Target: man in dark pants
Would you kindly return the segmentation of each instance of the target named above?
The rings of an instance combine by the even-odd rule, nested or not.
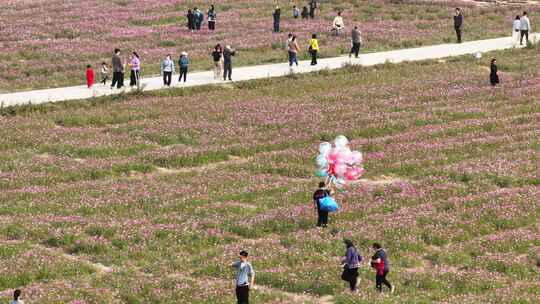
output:
[[[254,284],[255,277],[255,273],[252,266],[248,261],[248,253],[245,251],[241,251],[239,254],[239,261],[233,263],[232,267],[236,269],[237,273],[235,277],[237,304],[249,304],[249,295],[250,287],[255,289]]]
[[[116,48],[112,57],[113,77],[111,85],[111,89],[113,89],[116,85],[119,90],[124,84],[124,67],[122,63],[122,61],[120,57],[120,49]]]
[[[355,58],[358,58],[362,40],[361,37],[361,33],[357,26],[355,26],[351,33],[351,35],[352,47],[349,56],[350,58],[353,53],[355,54]]]
[[[530,43],[529,42],[529,37],[530,25],[530,21],[528,17],[527,16],[527,12],[523,12],[523,14],[521,17],[520,40],[520,45],[524,44],[523,43],[523,39],[525,36],[526,40],[526,44]]]
[[[279,31],[280,33],[280,15],[281,11],[279,7],[276,7],[275,11],[273,13],[274,28],[274,32],[278,33]]]
[[[457,37],[457,42],[460,43],[462,42],[461,36],[462,32],[461,30],[463,22],[463,17],[461,13],[460,8],[456,8],[455,10],[455,14],[453,17],[454,23],[454,27]]]
[[[228,45],[224,48],[223,55],[224,64],[223,71],[223,78],[224,82],[227,78],[232,81],[232,56],[235,56],[235,50],[233,49]]]
[[[309,4],[309,15],[311,19],[314,19],[315,15],[315,11],[317,7],[317,1],[315,0],[310,0],[308,6]]]
[[[327,227],[328,219],[328,211],[325,211],[321,210],[320,205],[320,199],[321,199],[327,196],[330,196],[330,192],[326,189],[326,186],[324,182],[320,182],[319,185],[319,189],[314,192],[313,197],[314,202],[314,206],[317,211],[318,216],[317,227],[321,227],[325,228]]]
[[[375,251],[374,255],[373,255],[371,263],[372,267],[376,269],[376,287],[379,292],[382,292],[382,286],[383,284],[389,288],[392,294],[395,291],[394,286],[391,285],[386,278],[389,271],[389,266],[388,259],[386,253],[382,247],[379,243],[375,243],[371,246]]]

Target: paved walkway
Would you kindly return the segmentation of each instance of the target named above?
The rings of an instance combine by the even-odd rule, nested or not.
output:
[[[301,61],[299,67],[294,69],[294,73],[307,73],[327,69],[338,69],[347,64],[369,66],[388,62],[397,63],[405,61],[416,61],[430,59],[437,59],[446,57],[508,49],[515,47],[511,36],[493,39],[465,42],[461,44],[445,44],[415,48],[363,54],[357,59],[351,59],[346,56],[322,59],[318,59],[318,66],[310,66],[310,61]],[[7,106],[19,105],[31,103],[36,104],[68,100],[85,99],[98,96],[117,94],[122,91],[128,92],[130,90],[111,90],[109,86],[104,87],[100,84],[96,84],[93,89],[89,89],[85,86],[78,86],[38,90],[10,93],[0,95],[0,106]],[[272,64],[246,67],[233,68],[233,81],[239,81],[283,76],[291,72],[287,63]],[[176,78],[173,74],[173,86],[197,86],[224,82],[213,80],[213,71],[188,73],[188,83],[179,85]],[[141,79],[141,85],[145,91],[163,89],[161,77],[154,77]],[[540,38],[540,34],[531,34],[532,41],[536,41]]]

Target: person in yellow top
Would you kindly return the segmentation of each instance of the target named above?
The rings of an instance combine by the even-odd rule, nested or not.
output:
[[[316,34],[312,34],[312,38],[310,41],[309,51],[311,55],[312,58],[311,65],[317,65],[317,53],[319,52],[319,48],[318,43],[317,36]]]

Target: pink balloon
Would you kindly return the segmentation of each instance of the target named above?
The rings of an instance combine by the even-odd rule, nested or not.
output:
[[[357,178],[355,174],[354,175],[354,170],[352,169],[348,169],[345,173],[345,179],[349,181],[354,180]]]
[[[363,160],[362,153],[358,151],[353,151],[350,156],[349,159],[350,163],[353,164],[358,164],[362,162]]]
[[[347,165],[343,163],[338,163],[338,165],[336,165],[336,170],[335,168],[336,175],[341,176],[339,177],[344,176],[348,169]]]

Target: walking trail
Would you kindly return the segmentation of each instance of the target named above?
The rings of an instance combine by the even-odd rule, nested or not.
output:
[[[406,61],[416,61],[434,59],[508,49],[516,47],[512,37],[503,37],[492,39],[473,41],[460,44],[444,44],[415,48],[362,54],[359,58],[351,58],[347,56],[319,59],[317,66],[311,66],[309,60],[299,62],[299,66],[293,69],[294,73],[308,73],[323,70],[339,69],[347,65],[371,66],[388,62],[393,63],[398,63]],[[130,91],[129,89],[113,90],[108,86],[96,84],[93,89],[89,89],[85,86],[76,86],[9,93],[0,95],[0,107],[28,104],[37,104],[70,100],[84,99]],[[233,68],[233,81],[240,81],[285,76],[291,72],[287,62],[282,63]],[[219,80],[214,80],[213,71],[188,73],[188,82],[184,84],[178,84],[174,78],[174,86],[188,87],[224,83]],[[162,77],[153,77],[141,79],[141,89],[145,91],[163,89]],[[530,38],[535,43],[540,38],[540,34],[531,34]]]

